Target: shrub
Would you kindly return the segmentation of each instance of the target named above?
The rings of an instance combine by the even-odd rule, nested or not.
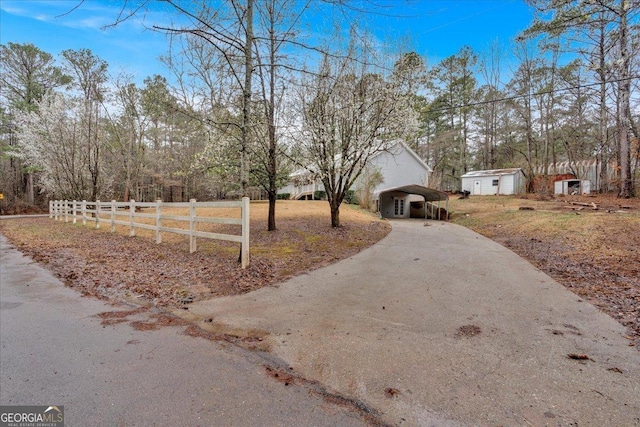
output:
[[[314,199],[317,200],[326,200],[326,192],[324,191],[320,191],[320,190],[314,192]]]
[[[354,190],[347,190],[345,194],[345,196],[344,201],[349,204],[358,204],[358,200],[356,194]]]
[[[289,200],[291,195],[290,193],[280,193],[276,195],[276,199],[279,200]]]

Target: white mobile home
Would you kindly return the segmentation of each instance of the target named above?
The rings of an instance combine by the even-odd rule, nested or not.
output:
[[[518,168],[513,168],[509,169],[485,170],[469,172],[461,176],[461,187],[462,191],[467,191],[472,195],[505,195],[520,194],[525,192],[525,178],[522,169]]]

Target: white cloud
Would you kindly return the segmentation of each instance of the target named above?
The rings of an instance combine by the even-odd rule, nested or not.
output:
[[[13,7],[13,3],[6,3],[2,2],[4,3],[0,3],[0,10],[1,10],[9,14],[18,15],[24,15],[27,13],[24,9],[14,6]]]

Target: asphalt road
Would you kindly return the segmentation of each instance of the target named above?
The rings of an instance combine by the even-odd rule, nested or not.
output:
[[[267,375],[265,367],[270,362],[260,355],[226,343],[213,342],[184,335],[182,327],[164,327],[157,330],[142,331],[132,328],[129,322],[108,326],[101,325],[100,313],[132,309],[81,296],[9,245],[4,237],[0,235],[0,405],[65,405],[65,426],[287,426],[294,425],[317,426],[365,426],[359,413],[327,401],[315,388],[304,385],[285,384]],[[148,313],[128,318],[144,321]]]

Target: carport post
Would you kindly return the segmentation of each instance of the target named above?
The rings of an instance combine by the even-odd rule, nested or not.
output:
[[[423,196],[424,200],[424,219],[426,220],[428,217],[427,213],[428,205],[426,198],[426,196]]]

